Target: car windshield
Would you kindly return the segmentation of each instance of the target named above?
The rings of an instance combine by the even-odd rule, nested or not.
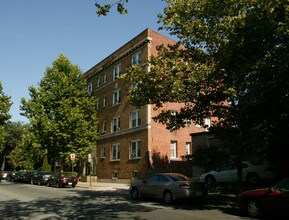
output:
[[[289,178],[285,179],[275,185],[273,188],[278,190],[282,192],[289,192]]]

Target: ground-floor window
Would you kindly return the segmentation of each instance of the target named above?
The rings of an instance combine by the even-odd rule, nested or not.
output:
[[[138,179],[138,171],[137,170],[133,170],[132,173],[132,179]]]
[[[118,177],[118,172],[117,171],[113,171],[112,176],[113,179],[117,179]]]

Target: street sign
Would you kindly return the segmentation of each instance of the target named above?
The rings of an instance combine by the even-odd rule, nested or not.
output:
[[[70,157],[71,162],[72,161],[75,160],[75,154],[71,154]]]

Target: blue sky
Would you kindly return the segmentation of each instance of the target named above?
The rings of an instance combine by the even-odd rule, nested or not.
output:
[[[12,121],[20,121],[27,122],[26,118],[19,115],[20,102],[22,97],[28,99],[30,98],[28,90],[29,86],[37,86],[44,75],[46,68],[62,53],[69,58],[72,63],[78,65],[83,72],[85,72],[127,42],[147,28],[157,31],[159,27],[157,14],[163,12],[166,2],[159,0],[130,0],[127,6],[129,13],[126,15],[119,15],[114,8],[108,16],[104,17],[100,17],[95,13],[96,9],[94,5],[95,0],[51,0],[47,1],[41,0],[0,0],[0,80],[2,83],[4,93],[10,96],[13,103],[9,113],[12,114]],[[164,31],[160,31],[163,35],[170,37],[168,33]]]

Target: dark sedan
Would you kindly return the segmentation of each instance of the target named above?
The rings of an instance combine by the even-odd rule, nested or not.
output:
[[[238,203],[241,209],[245,211],[249,216],[256,218],[261,216],[265,214],[288,215],[289,213],[289,177],[277,183],[273,186],[269,188],[265,188],[246,191],[239,194],[238,199]]]
[[[151,198],[162,199],[165,203],[169,204],[178,199],[205,199],[207,196],[207,190],[203,183],[199,182],[194,182],[189,178],[181,174],[177,173],[156,173],[158,174],[153,174],[144,180],[135,181],[131,184],[130,188],[130,192],[132,199],[137,199],[140,197],[147,197]]]
[[[48,181],[48,179],[49,179],[53,176],[53,172],[44,171],[40,171],[38,172],[33,176],[31,180],[31,184],[46,185]]]
[[[64,187],[69,186],[74,188],[77,184],[78,183],[78,179],[75,175],[75,173],[71,172],[61,172],[59,173],[55,173],[49,178],[47,182],[47,186],[49,186]]]

